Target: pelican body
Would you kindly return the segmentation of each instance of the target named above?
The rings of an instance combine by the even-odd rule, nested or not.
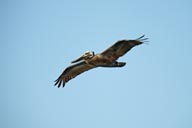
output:
[[[77,59],[71,62],[73,63],[80,62],[78,61],[84,60],[87,64],[98,67],[121,67],[125,65],[125,63],[123,62],[117,62],[115,57],[111,56],[106,56],[102,54],[97,54],[95,55],[93,51],[87,51],[84,55]]]
[[[67,82],[78,75],[88,70],[98,67],[122,67],[126,65],[126,63],[124,62],[118,62],[117,59],[125,54],[135,46],[139,45],[147,41],[148,38],[143,38],[144,36],[144,35],[134,40],[122,40],[118,41],[113,45],[103,52],[102,53],[96,54],[92,51],[88,51],[84,54],[75,60],[70,63],[74,64],[66,68],[63,72],[58,78],[55,82],[55,87],[57,84],[59,88],[62,84],[63,86],[64,87]]]

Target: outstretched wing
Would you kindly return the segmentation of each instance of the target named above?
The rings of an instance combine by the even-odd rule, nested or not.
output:
[[[113,45],[103,52],[101,54],[105,56],[112,56],[110,57],[115,59],[115,60],[127,53],[132,48],[137,45],[139,45],[146,41],[148,38],[144,38],[143,39],[144,35],[138,38],[139,39],[131,40],[121,40],[117,42]]]
[[[66,83],[70,80],[74,78],[78,75],[86,71],[96,67],[97,66],[91,65],[89,64],[84,61],[79,63],[78,63],[74,65],[67,67],[63,72],[58,78],[59,79],[55,80],[56,84],[55,82],[55,86],[58,85],[58,89],[61,85],[62,83],[64,88],[65,84]]]

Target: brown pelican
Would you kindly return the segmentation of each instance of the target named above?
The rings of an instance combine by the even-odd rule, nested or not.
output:
[[[124,62],[117,62],[117,59],[127,53],[130,49],[147,41],[148,38],[143,38],[144,36],[144,35],[134,40],[122,40],[118,41],[113,45],[101,53],[95,55],[93,51],[89,51],[77,59],[71,62],[76,64],[70,66],[66,68],[63,72],[58,78],[59,79],[55,80],[55,87],[57,84],[59,88],[61,85],[65,86],[65,83],[74,78],[78,75],[88,70],[98,67],[121,67],[125,66],[126,63]],[[78,62],[80,63],[77,63]]]

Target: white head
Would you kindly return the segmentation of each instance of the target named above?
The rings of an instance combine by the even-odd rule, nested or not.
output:
[[[86,52],[85,52],[83,56],[85,60],[86,59],[90,59],[91,58],[95,55],[93,51],[88,51]]]
[[[83,54],[85,55],[83,55],[77,59],[71,62],[71,63],[75,63],[82,60],[86,60],[90,59],[95,56],[95,55],[93,51],[88,51]]]

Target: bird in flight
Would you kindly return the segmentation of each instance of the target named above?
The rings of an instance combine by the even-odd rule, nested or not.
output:
[[[55,81],[55,86],[58,86],[58,89],[61,85],[64,87],[66,83],[70,80],[74,78],[80,74],[91,69],[99,67],[112,67],[110,68],[117,67],[122,67],[126,65],[126,63],[124,62],[118,62],[117,59],[125,54],[135,46],[142,44],[147,41],[148,38],[144,38],[144,35],[134,40],[120,40],[104,51],[102,53],[96,54],[92,51],[88,51],[80,57],[70,63],[74,64],[66,68],[60,76]]]

